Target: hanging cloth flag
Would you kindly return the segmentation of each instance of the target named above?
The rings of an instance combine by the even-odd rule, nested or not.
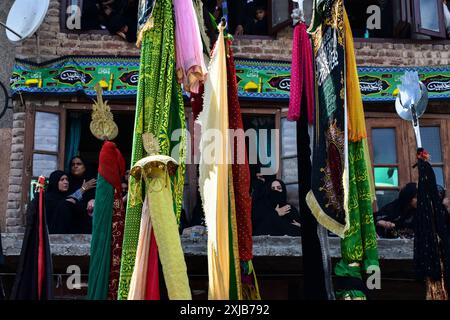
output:
[[[10,299],[13,300],[50,300],[54,298],[53,293],[53,269],[45,210],[45,197],[44,195],[45,177],[39,176],[38,182],[34,198],[28,205],[26,216],[26,227],[20,256]]]
[[[228,300],[230,296],[230,266],[233,262],[230,258],[230,249],[232,252],[232,242],[230,238],[231,223],[230,218],[229,187],[229,160],[228,121],[227,77],[225,43],[223,32],[224,26],[219,25],[219,36],[213,52],[208,70],[208,76],[205,85],[205,92],[203,110],[198,117],[198,121],[201,127],[202,137],[200,145],[199,187],[205,215],[205,219],[208,230],[208,242],[207,246],[208,260],[209,286],[208,295],[209,299]],[[211,146],[211,139],[214,143],[214,151],[208,150]]]
[[[435,174],[432,167],[429,162],[429,154],[420,147],[417,151],[419,179],[417,198],[417,211],[414,217],[414,264],[417,279],[426,283],[426,300],[448,300],[450,287],[450,232],[448,222],[448,213],[444,207],[438,193]]]
[[[122,232],[116,228],[115,233],[113,233],[113,217],[118,216],[123,224],[124,214],[124,207],[121,194],[121,178],[125,173],[125,161],[121,153],[113,142],[105,141],[100,152],[99,161],[99,167],[95,199],[97,204],[94,206],[93,221],[93,227],[90,251],[90,258],[88,284],[88,299],[93,300],[106,300],[107,298],[114,299],[117,295],[117,286],[120,264],[117,260],[118,258],[120,262],[120,256],[116,250],[120,250],[121,246],[120,240]],[[115,239],[114,235],[119,235]],[[111,286],[111,293],[109,290]]]
[[[145,252],[149,245],[150,231],[154,233],[167,289],[169,300],[191,300],[191,295],[187,273],[187,269],[181,244],[176,217],[174,213],[170,175],[176,174],[178,165],[175,160],[167,156],[152,155],[137,162],[130,172],[137,186],[137,190],[145,190],[145,197],[142,215],[142,222],[148,225],[141,225],[142,236],[140,235],[138,248]],[[133,296],[142,299],[143,290],[138,288],[140,280],[146,281],[145,262],[143,255],[137,255],[137,260],[132,278],[129,299]],[[140,193],[133,193],[128,200],[132,203],[139,202]],[[147,269],[147,273],[159,272],[156,265],[156,269]]]
[[[292,57],[290,91],[290,99],[288,115],[288,120],[295,121],[299,120],[302,107],[307,109],[307,113],[308,123],[312,124],[314,120],[314,84],[313,63],[311,43],[310,42],[309,37],[306,31],[307,27],[305,23],[301,22],[294,27]]]
[[[349,228],[348,211],[348,160],[347,127],[347,110],[345,92],[345,66],[343,4],[342,0],[315,0],[314,5],[313,19],[309,31],[312,35],[313,49],[316,66],[316,92],[315,127],[313,153],[311,190],[307,195],[307,203],[319,223],[340,237],[344,237],[345,231]]]
[[[298,172],[299,210],[302,217],[302,226],[301,231],[302,243],[303,265],[305,275],[304,290],[305,298],[313,300],[334,300],[334,293],[332,287],[331,275],[332,271],[330,254],[328,248],[328,235],[326,229],[318,224],[306,202],[306,196],[311,188],[311,142],[314,136],[309,134],[314,118],[314,80],[312,50],[305,22],[299,22],[294,28],[292,55],[290,97],[288,120],[296,121],[297,135]]]
[[[185,92],[199,93],[199,85],[204,82],[207,70],[205,64],[203,54],[203,49],[198,20],[193,5],[192,0],[174,0],[175,28],[177,76],[178,81],[183,84]]]
[[[175,58],[175,34],[172,1],[168,0],[155,1],[152,13],[153,26],[143,32],[142,40],[140,65],[134,135],[133,139],[132,166],[145,156],[143,140],[152,141],[159,150],[157,154],[168,155],[177,152],[179,167],[175,175],[170,177],[173,185],[172,194],[173,211],[178,221],[181,210],[184,183],[185,157],[186,144],[184,131],[185,127],[185,116],[181,88],[176,79]],[[119,299],[127,299],[131,277],[133,272],[138,244],[143,201],[127,202],[127,208],[122,253],[119,292]],[[129,189],[129,196],[137,191],[138,186],[136,180],[130,176]],[[174,141],[170,138],[174,132],[181,139]]]
[[[349,21],[346,13],[344,10],[345,44],[346,81],[346,94],[348,105],[348,111],[349,135],[348,139],[349,153],[349,221],[350,226],[341,242],[341,252],[342,258],[335,267],[336,279],[336,298],[341,299],[367,299],[367,289],[363,279],[363,274],[370,274],[379,269],[376,233],[373,216],[372,203],[375,199],[369,154],[366,152],[367,144],[365,122],[362,100],[360,94],[353,43],[353,38]]]
[[[149,270],[158,271],[158,265],[157,250],[156,240],[152,230],[148,197],[146,197],[143,204],[139,237],[139,238],[134,269],[131,279],[128,300],[160,300],[159,279],[159,272],[148,272]]]
[[[227,66],[228,88],[228,109],[229,129],[233,130],[241,144],[237,143],[233,144],[234,154],[232,165],[234,197],[237,225],[239,256],[241,263],[242,288],[244,300],[259,300],[260,298],[257,280],[252,264],[253,254],[253,246],[251,217],[252,199],[250,195],[250,173],[248,159],[246,151],[244,129],[238,95],[236,72],[232,48],[231,49],[232,41],[227,39]]]

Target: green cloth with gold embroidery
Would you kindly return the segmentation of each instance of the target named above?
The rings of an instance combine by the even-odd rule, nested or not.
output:
[[[370,185],[369,172],[366,163],[364,148],[364,139],[357,142],[349,142],[349,212],[350,228],[346,231],[344,239],[341,240],[341,250],[342,260],[335,266],[335,274],[339,277],[349,277],[362,279],[362,274],[367,272],[369,267],[379,266],[378,259],[377,240],[373,217],[372,202],[373,197]],[[336,298],[340,299],[349,298],[365,298],[365,294],[358,290],[336,290]],[[359,266],[351,266],[355,263],[359,264]]]
[[[179,141],[171,141],[171,135],[176,129],[185,129],[185,118],[181,87],[176,81],[175,58],[174,23],[172,0],[156,1],[152,14],[153,27],[144,32],[142,40],[139,77],[134,135],[133,139],[132,166],[139,160],[146,156],[143,146],[142,134],[150,133],[159,141],[159,154],[170,155],[174,149],[178,148],[179,157],[174,156],[180,165],[176,175],[171,178],[173,186],[174,211],[178,221],[181,210],[185,166],[184,162],[185,150],[185,137],[183,132]],[[118,299],[123,300],[127,299],[130,282],[134,266],[139,233],[142,207],[142,201],[135,202],[128,201],[124,235]],[[136,193],[139,199],[144,190],[138,190],[135,182],[130,178],[129,193]]]

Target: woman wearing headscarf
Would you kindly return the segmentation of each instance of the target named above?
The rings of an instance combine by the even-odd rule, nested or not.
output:
[[[71,234],[84,233],[86,222],[87,219],[83,219],[83,215],[80,209],[79,202],[83,195],[84,190],[80,188],[71,194],[69,191],[69,182],[68,175],[62,171],[58,170],[51,173],[49,178],[47,190],[45,196],[46,217],[50,234]],[[89,190],[90,187],[85,184],[85,189]]]
[[[300,216],[296,208],[287,202],[287,193],[286,186],[283,181],[276,179],[268,186],[265,198],[258,203],[255,203],[253,221],[253,235],[262,235],[281,236],[285,235],[292,236],[300,236]]]
[[[50,173],[48,184],[47,191],[45,195],[45,202],[46,214],[49,231],[49,233],[56,233],[57,229],[62,229],[64,226],[56,226],[56,220],[58,220],[58,223],[63,223],[65,216],[74,208],[74,204],[68,201],[67,200],[69,187],[69,183],[67,175],[65,172],[58,170]]]
[[[413,223],[414,217],[417,207],[417,187],[416,183],[409,183],[400,191],[398,199],[386,205],[375,214],[377,234],[384,238],[395,238],[399,237],[412,238],[414,231]]]
[[[95,193],[96,179],[95,180],[96,174],[88,168],[86,161],[79,156],[74,156],[71,161],[71,171],[69,175],[69,195],[76,200],[76,204],[80,213],[77,223],[81,225],[77,233],[91,233],[92,227],[92,218],[91,218],[94,206]]]

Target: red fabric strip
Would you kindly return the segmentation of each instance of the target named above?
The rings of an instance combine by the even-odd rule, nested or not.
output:
[[[39,177],[39,201],[38,224],[39,239],[38,250],[38,300],[40,300],[42,295],[42,290],[44,275],[44,257],[43,222],[43,201],[44,193],[43,186],[45,181],[43,177]]]
[[[158,259],[158,250],[156,241],[153,230],[151,232],[151,237],[149,257],[147,273],[147,285],[145,299],[148,300],[160,300],[159,276]]]
[[[99,174],[118,191],[121,192],[121,179],[125,173],[125,161],[122,155],[114,143],[109,141],[105,141],[100,153],[99,160]]]
[[[245,261],[251,260],[253,256],[252,251],[253,242],[252,239],[252,231],[251,214],[252,200],[250,194],[250,174],[247,154],[245,151],[245,146],[240,146],[234,141],[234,157],[232,167],[234,193],[235,195],[236,221],[237,219],[238,236],[239,258]],[[231,46],[232,42],[227,40],[228,51],[227,60],[227,74],[228,96],[228,103],[229,129],[244,129],[241,111],[238,96],[238,90],[235,65]],[[238,159],[239,153],[242,153],[243,150],[245,159]]]
[[[108,299],[113,300],[117,300],[118,288],[119,284],[120,272],[120,267],[122,252],[122,246],[124,230],[125,220],[125,210],[123,201],[122,196],[120,191],[115,190],[114,199],[112,222],[111,254],[110,271],[109,282],[108,295]]]

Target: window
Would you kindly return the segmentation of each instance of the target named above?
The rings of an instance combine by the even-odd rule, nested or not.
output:
[[[368,140],[372,163],[378,209],[397,198],[400,189],[409,182],[414,181],[410,176],[410,170],[411,166],[409,164],[410,158],[409,154],[411,150],[404,141],[408,138],[407,131],[409,123],[401,119],[395,114],[373,113],[374,118],[370,118],[371,113],[367,113],[366,117]],[[413,152],[415,156],[415,150],[413,146]]]
[[[138,6],[138,0],[123,1],[119,0],[105,0],[101,1],[95,0],[61,0],[60,25],[61,31],[65,32],[84,33],[88,31],[92,32],[116,34],[130,42],[136,42]]]
[[[396,198],[399,188],[399,179],[398,175],[399,171],[399,165],[398,161],[396,131],[394,127],[388,127],[386,128],[372,128],[371,132],[373,159],[372,157],[373,164],[374,176],[378,206],[380,208],[391,201]]]
[[[398,191],[409,182],[418,182],[418,169],[413,166],[417,163],[416,152],[416,139],[411,123],[398,118],[396,113],[379,113],[366,112],[366,120],[368,139],[372,162],[376,191],[378,209],[397,198]],[[432,114],[424,114],[420,121],[420,127],[422,146],[430,153],[430,161],[436,176],[436,183],[447,189],[450,176],[450,147],[449,143],[450,139],[450,117],[445,114],[436,115]]]
[[[450,166],[448,165],[450,162],[450,148],[449,144],[450,134],[448,130],[450,123],[450,118],[442,114],[440,118],[430,118],[425,114],[420,120],[420,128],[423,147],[430,153],[430,163],[434,170],[436,177],[436,183],[448,189],[448,184],[450,177]],[[408,128],[409,139],[415,142],[415,137],[412,128]],[[417,170],[413,169],[412,174],[413,179],[418,179]],[[415,162],[415,156],[410,159],[412,166]]]
[[[26,124],[24,158],[24,175],[22,181],[23,190],[30,190],[30,192],[22,192],[22,199],[23,203],[27,203],[33,190],[32,183],[37,181],[37,178],[41,175],[48,176],[53,171],[63,167],[63,158],[60,154],[64,154],[64,138],[65,122],[63,121],[65,114],[64,110],[54,110],[57,108],[45,107],[27,107]]]
[[[418,33],[437,37],[442,38],[446,37],[445,23],[444,19],[443,8],[445,5],[442,0],[414,0],[413,6],[414,10],[414,20],[413,31]]]
[[[359,38],[418,38],[423,36],[437,38],[448,38],[450,34],[450,2],[446,0],[401,0],[397,1],[381,0],[346,0],[345,5],[348,14],[354,37]],[[448,32],[445,31],[447,26]]]
[[[45,176],[49,176],[50,173],[58,168],[59,160],[59,143],[60,121],[59,114],[46,112],[41,112],[37,111],[35,117],[34,138],[34,142],[32,162],[32,176],[37,177],[41,175]]]
[[[238,30],[240,25],[244,35],[261,36],[273,35],[281,29],[288,25],[291,21],[292,4],[290,0],[223,0],[203,0],[204,7],[212,16],[216,18],[216,23],[220,22],[220,18],[223,16],[225,7],[226,6],[228,21],[228,32],[235,35]],[[205,22],[208,27],[208,21],[205,21]]]
[[[425,127],[421,128],[421,136],[423,147],[429,152],[430,156],[430,163],[432,164],[436,177],[436,181],[440,186],[445,186],[443,164],[442,149],[440,132],[440,128],[436,126],[432,127]]]

